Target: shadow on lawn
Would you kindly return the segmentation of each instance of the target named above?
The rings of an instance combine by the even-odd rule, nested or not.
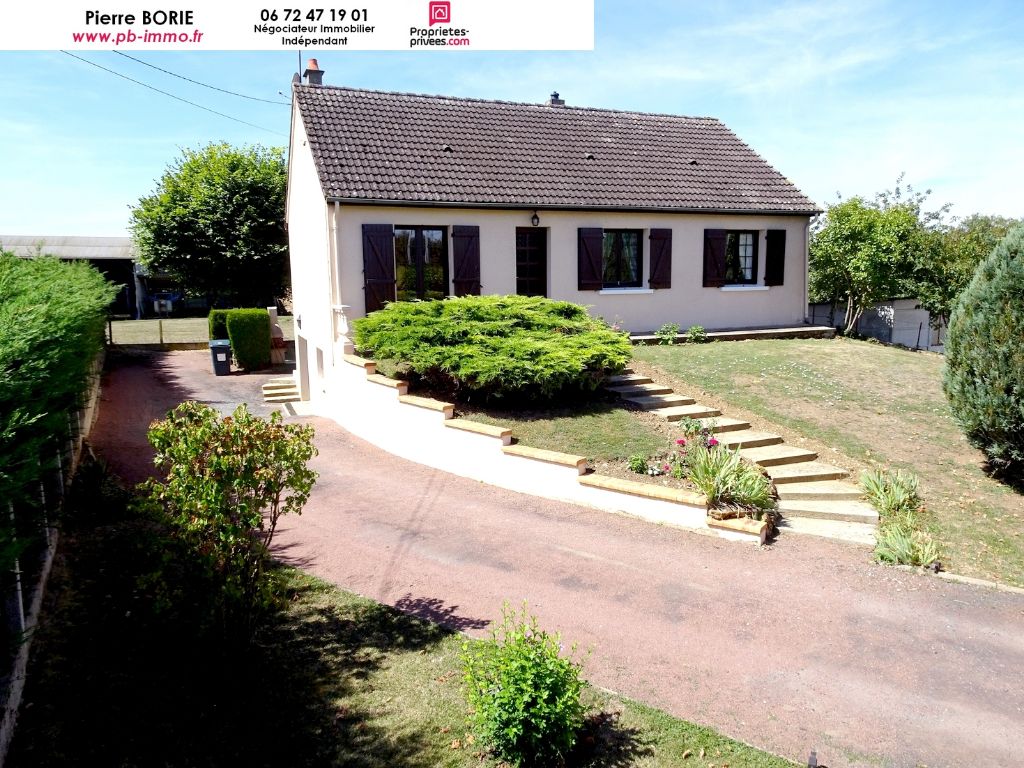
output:
[[[436,763],[416,731],[389,732],[375,724],[374,714],[335,703],[358,690],[386,659],[427,649],[449,635],[451,631],[358,598],[317,599],[328,587],[300,576],[288,576],[290,608],[272,619],[249,646],[231,652],[197,629],[186,604],[158,610],[152,596],[168,596],[159,585],[145,582],[165,553],[161,530],[153,523],[92,504],[79,519],[67,520],[34,646],[22,711],[7,765],[245,766],[406,766],[426,768]]]

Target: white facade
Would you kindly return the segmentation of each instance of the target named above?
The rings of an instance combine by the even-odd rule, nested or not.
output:
[[[678,323],[682,330],[697,323],[709,330],[797,325],[804,322],[807,305],[807,215],[660,213],[539,209],[535,212],[547,236],[547,297],[587,305],[592,313],[631,332],[651,332],[666,323]],[[516,228],[530,227],[534,209],[450,207],[326,202],[299,111],[293,107],[287,211],[300,390],[304,399],[321,396],[331,391],[331,372],[349,344],[349,322],[365,314],[362,225],[367,224],[444,227],[479,226],[481,292],[485,294],[516,294]],[[579,291],[577,281],[577,232],[584,227],[643,230],[642,287]],[[757,276],[754,284],[703,288],[704,229],[754,230],[759,238]],[[647,236],[651,229],[671,229],[671,288],[653,290],[647,287],[650,267]],[[783,285],[764,286],[767,230],[786,230]],[[449,236],[449,292],[452,268]]]

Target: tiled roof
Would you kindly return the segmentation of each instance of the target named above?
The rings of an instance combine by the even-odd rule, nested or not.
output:
[[[131,238],[114,236],[106,237],[84,236],[30,236],[0,235],[0,247],[23,256],[34,256],[37,252],[65,259],[137,259],[137,255]]]
[[[295,94],[327,200],[388,201],[552,208],[613,208],[814,213],[818,207],[717,119],[371,91],[337,87],[295,85]]]

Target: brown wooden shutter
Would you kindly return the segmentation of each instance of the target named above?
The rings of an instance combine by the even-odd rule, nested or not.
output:
[[[768,230],[766,234],[766,249],[764,285],[769,286],[783,285],[784,281],[786,230]]]
[[[396,293],[394,238],[393,226],[388,224],[366,224],[362,225],[363,239],[364,283],[366,310],[367,314],[383,307],[386,302],[396,301]]]
[[[725,285],[726,261],[726,244],[727,234],[726,230],[704,229],[704,238],[703,287],[719,287]]]
[[[603,286],[603,228],[578,228],[578,290],[600,290]]]
[[[481,290],[480,275],[480,249],[479,226],[452,226],[453,254],[453,291],[455,296],[474,295],[480,295]]]
[[[653,289],[667,289],[671,287],[672,229],[650,229],[650,269],[649,286]]]

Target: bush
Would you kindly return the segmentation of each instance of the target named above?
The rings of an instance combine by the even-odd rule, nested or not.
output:
[[[166,475],[162,481],[150,480],[140,485],[141,511],[161,513],[167,517],[176,537],[197,564],[197,577],[209,580],[213,618],[226,633],[248,637],[263,610],[273,602],[273,580],[267,570],[269,550],[280,516],[300,513],[311,492],[317,474],[306,465],[315,454],[312,426],[283,424],[279,413],[272,414],[269,421],[251,415],[243,404],[224,419],[212,407],[189,401],[178,406],[162,421],[152,424],[148,437],[156,452],[156,462]]]
[[[1020,478],[1024,473],[1024,226],[1016,226],[978,267],[969,285],[958,299],[951,315],[945,347],[944,389],[954,417],[970,441],[986,453],[993,471],[1011,478]]]
[[[270,364],[271,337],[268,311],[264,309],[235,309],[227,312],[226,319],[227,334],[230,341],[233,354],[238,365],[245,370],[254,370],[265,367]]]
[[[692,325],[687,330],[685,334],[685,338],[688,343],[704,343],[709,340],[708,335],[704,327],[700,325]]]
[[[672,345],[676,343],[677,338],[680,328],[679,324],[675,323],[665,323],[654,333],[658,340],[658,344],[663,345]]]
[[[574,660],[575,646],[571,649],[569,658],[560,655],[560,637],[540,630],[536,617],[528,616],[526,604],[518,615],[507,603],[503,608],[503,624],[492,632],[491,640],[479,642],[467,641],[462,647],[462,659],[468,700],[472,708],[470,723],[481,741],[491,747],[497,757],[516,765],[560,764],[573,746],[584,719],[585,710],[580,698],[583,683],[580,678],[581,663]]]
[[[734,504],[762,511],[770,511],[776,506],[770,481],[764,475],[759,468],[743,460],[738,450],[732,451],[716,446],[707,447],[699,444],[687,451],[689,478],[707,498],[710,507],[728,504]]]
[[[227,323],[227,316],[231,310],[217,309],[212,309],[209,314],[208,318],[209,328],[209,337],[211,340],[228,338]]]
[[[921,503],[918,493],[918,478],[911,473],[901,470],[891,473],[876,471],[864,472],[861,477],[861,486],[870,502],[879,513],[879,526],[876,537],[875,557],[882,563],[927,566],[937,561],[939,554],[937,545],[923,528],[921,520]]]
[[[620,371],[632,356],[628,335],[612,330],[602,321],[590,317],[584,307],[567,302],[524,296],[468,296],[437,301],[395,302],[354,322],[356,346],[366,355],[403,362],[414,377],[457,396],[520,400],[536,397],[549,398],[599,388],[608,373]]]
[[[646,474],[648,469],[648,459],[646,455],[641,453],[631,455],[628,459],[628,466],[629,470],[637,474]]]

